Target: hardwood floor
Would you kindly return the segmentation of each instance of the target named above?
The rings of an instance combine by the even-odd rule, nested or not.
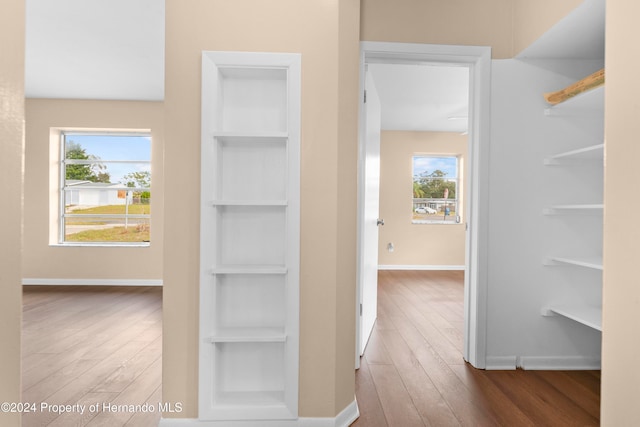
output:
[[[379,271],[378,319],[356,376],[356,394],[361,416],[352,426],[359,427],[468,426],[599,426],[600,386],[600,371],[494,371],[476,370],[463,361],[463,271]]]
[[[463,321],[462,272],[440,272],[380,271],[378,320],[356,377],[356,391],[361,417],[352,425],[356,427],[417,426],[595,426],[599,425],[600,371],[486,371],[473,369],[462,360]],[[24,289],[23,328],[23,402],[87,405],[84,414],[45,412],[27,413],[23,417],[24,427],[57,426],[156,426],[161,416],[157,408],[161,399],[162,289],[155,287],[29,287]],[[89,412],[89,405],[141,405],[145,403],[155,406],[155,412],[104,411]]]
[[[22,402],[36,403],[37,412],[22,414],[23,427],[58,426],[133,426],[138,427],[157,426],[161,415],[157,408],[161,398],[162,313],[162,289],[158,287],[143,287],[25,286],[23,293],[22,368]],[[53,405],[77,405],[87,405],[82,415],[77,407],[68,408],[72,412],[58,413]],[[143,405],[145,402],[156,410],[146,412],[125,407],[121,405]],[[96,404],[98,411],[89,411]],[[43,402],[52,406],[42,408]]]

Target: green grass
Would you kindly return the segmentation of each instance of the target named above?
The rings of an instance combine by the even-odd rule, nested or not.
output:
[[[66,242],[141,242],[150,240],[149,226],[130,226],[126,229],[123,227],[118,227],[96,230],[89,230],[65,236]]]
[[[107,206],[102,206],[84,209],[79,209],[70,211],[70,213],[77,214],[125,214],[125,205],[105,205]],[[146,204],[135,204],[129,205],[128,214],[150,214],[150,205]]]

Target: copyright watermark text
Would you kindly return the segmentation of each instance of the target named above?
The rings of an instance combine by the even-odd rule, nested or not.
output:
[[[181,402],[172,403],[166,402],[135,404],[118,404],[110,402],[105,402],[89,404],[52,404],[45,402],[36,403],[22,402],[4,402],[0,404],[0,413],[54,413],[59,415],[67,413],[74,413],[78,414],[106,412],[115,413],[144,413],[163,412],[178,413],[182,412],[183,406]]]

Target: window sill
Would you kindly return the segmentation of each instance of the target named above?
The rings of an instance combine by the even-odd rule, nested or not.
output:
[[[102,242],[98,243],[78,242],[70,242],[66,243],[57,243],[49,244],[50,247],[100,247],[115,248],[113,247],[122,248],[133,248],[150,247],[150,242],[134,242],[130,243],[122,242],[112,243]]]

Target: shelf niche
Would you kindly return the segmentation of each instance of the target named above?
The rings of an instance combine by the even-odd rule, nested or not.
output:
[[[203,52],[202,105],[200,264],[200,336],[199,419],[217,421],[286,420],[297,419],[298,413],[300,184],[300,54],[221,52]]]

